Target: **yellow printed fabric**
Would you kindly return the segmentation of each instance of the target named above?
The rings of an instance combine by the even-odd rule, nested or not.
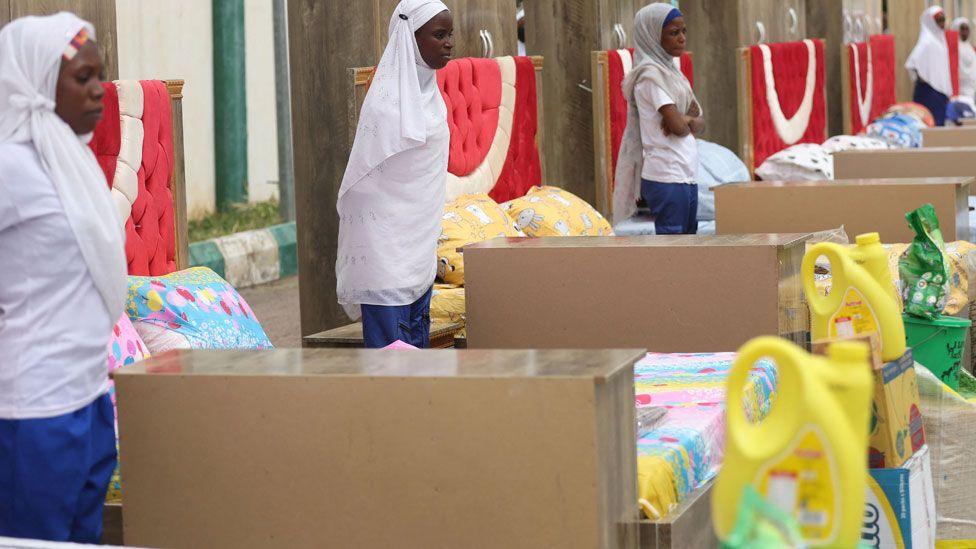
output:
[[[613,236],[611,225],[602,215],[586,202],[571,193],[556,187],[532,187],[526,196],[504,203],[503,207],[515,222],[516,227],[531,237],[558,236]]]
[[[430,310],[431,321],[434,323],[465,323],[465,288],[456,286],[441,284],[436,284],[433,289]]]
[[[512,220],[500,206],[486,194],[473,194],[462,196],[447,204],[442,219],[442,232],[438,241],[438,278],[447,284],[464,285],[464,271],[462,254],[457,249],[467,245],[498,237],[522,237],[527,236],[517,229]]]

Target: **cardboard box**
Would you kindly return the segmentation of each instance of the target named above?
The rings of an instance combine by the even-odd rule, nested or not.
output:
[[[886,468],[899,467],[925,444],[925,434],[919,404],[918,386],[914,368],[914,359],[910,348],[902,358],[885,364],[880,371],[875,371],[875,394],[870,445],[869,466],[876,468]]]
[[[130,545],[160,547],[523,547],[636,548],[638,531],[633,365],[645,352],[636,350],[555,351],[380,351],[340,349],[245,351],[168,353],[115,373],[125,490],[125,542]]]
[[[873,400],[868,462],[872,468],[899,467],[925,445],[925,437],[912,350],[908,349],[900,359],[883,364],[880,355],[880,341],[874,333],[850,338],[841,339],[864,341],[871,347],[871,362],[875,384]],[[832,341],[822,340],[813,343],[812,349],[815,354],[827,356],[827,348]]]
[[[761,181],[725,184],[714,188],[716,207],[716,233],[721,234],[816,232],[844,226],[850,236],[870,232],[879,232],[884,243],[912,242],[914,235],[905,219],[905,214],[927,203],[933,204],[941,222],[943,235],[947,241],[968,240],[970,235],[968,199],[973,178],[914,178],[910,179],[875,179],[783,182]]]
[[[590,348],[643,347],[658,352],[709,352],[734,351],[754,336],[778,334],[808,348],[809,314],[799,275],[808,234],[779,235],[599,237],[567,238],[497,239],[464,247],[465,261],[468,344],[470,348]]]
[[[976,127],[972,126],[944,126],[946,127],[922,128],[923,143],[922,147],[971,147],[976,146]]]
[[[835,179],[900,178],[911,177],[976,177],[976,147],[938,147],[929,148],[848,151],[833,154]],[[975,192],[972,187],[969,192]]]
[[[913,548],[927,548],[934,547],[936,540],[937,516],[929,450],[926,445],[899,468],[871,469],[869,474],[862,539],[868,546],[882,549]]]

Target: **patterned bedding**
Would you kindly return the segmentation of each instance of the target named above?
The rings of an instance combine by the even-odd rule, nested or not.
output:
[[[637,440],[638,462],[638,492],[641,506],[648,518],[655,519],[663,517],[693,491],[716,475],[723,459],[725,434],[725,382],[736,353],[689,354],[649,354],[634,366],[637,408],[652,406],[665,408],[668,412],[655,428]],[[776,386],[776,370],[772,362],[758,362],[750,377],[750,384],[742,398],[749,419],[761,419],[768,412]]]

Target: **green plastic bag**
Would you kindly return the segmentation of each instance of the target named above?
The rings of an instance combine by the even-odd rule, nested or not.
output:
[[[768,502],[751,486],[747,486],[743,491],[734,528],[727,539],[721,542],[721,549],[767,549],[796,548],[805,546],[797,523],[790,515]]]
[[[899,259],[899,269],[905,312],[910,315],[932,320],[937,317],[945,308],[948,294],[948,269],[945,257],[945,246],[938,219],[932,204],[926,204],[920,208],[905,215],[909,224],[915,232],[915,236],[910,246]]]

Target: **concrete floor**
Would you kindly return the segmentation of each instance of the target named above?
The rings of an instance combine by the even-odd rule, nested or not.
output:
[[[301,347],[301,342],[298,277],[294,276],[267,284],[240,290],[241,294],[250,306],[274,345],[279,348],[294,348]]]

